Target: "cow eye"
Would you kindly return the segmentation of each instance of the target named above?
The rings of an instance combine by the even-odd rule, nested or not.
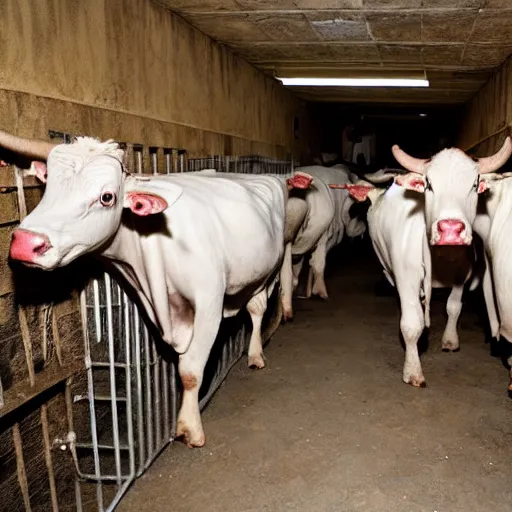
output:
[[[106,207],[109,207],[114,205],[116,199],[115,194],[108,192],[106,192],[101,195],[100,200],[101,204]]]

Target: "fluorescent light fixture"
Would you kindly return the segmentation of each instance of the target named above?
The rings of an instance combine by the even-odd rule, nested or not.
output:
[[[429,81],[425,79],[370,78],[277,78],[286,86],[330,86],[338,87],[342,86],[349,87],[429,87]]]
[[[427,114],[425,113],[420,113],[419,116],[422,117],[427,117]]]

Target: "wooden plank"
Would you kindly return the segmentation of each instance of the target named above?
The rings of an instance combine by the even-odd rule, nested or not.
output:
[[[15,167],[10,165],[5,167],[0,167],[0,192],[4,192],[13,190],[14,192],[17,188],[17,182],[15,174]],[[23,176],[23,184],[24,188],[42,187],[43,185],[39,179],[34,176]]]
[[[52,364],[37,374],[33,387],[26,381],[20,382],[4,392],[4,406],[0,413],[0,418],[3,418],[13,411],[36,397],[48,389],[65,380],[84,369],[84,361],[80,358],[69,363],[65,366],[60,366],[57,364]]]

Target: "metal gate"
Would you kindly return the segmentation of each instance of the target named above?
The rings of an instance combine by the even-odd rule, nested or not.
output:
[[[110,511],[114,509],[132,482],[145,471],[162,450],[174,439],[181,389],[177,368],[177,356],[151,328],[143,310],[115,278],[94,264],[86,267],[91,278],[80,294],[80,316],[83,329],[83,353],[66,365],[65,340],[60,339],[51,303],[41,314],[45,352],[48,358],[48,344],[58,356],[59,365],[55,369],[55,377],[22,401],[28,410],[16,410],[15,401],[4,402],[0,391],[0,416],[11,413],[0,426],[0,435],[9,440],[0,454],[0,464],[6,463],[4,474],[9,483],[11,479],[25,510],[45,510]],[[129,167],[136,172],[164,174],[214,168],[222,172],[249,172],[288,175],[293,165],[289,162],[255,156],[241,157],[210,157],[189,159],[185,150],[150,147],[124,144]],[[250,333],[249,316],[243,312],[234,318],[224,320],[205,370],[205,375],[200,394],[200,406],[202,410],[225,378],[231,368],[246,351]],[[272,334],[280,319],[279,292],[277,287],[270,301],[264,327],[266,339]],[[33,445],[39,445],[46,468],[44,478],[38,470],[33,475],[25,462],[24,454],[33,449]],[[32,353],[31,340],[27,339],[26,330],[21,323],[27,362]],[[34,499],[41,485],[33,482],[35,478],[45,480],[45,497]],[[24,195],[22,171],[16,170],[18,195]],[[49,136],[69,141],[70,135],[51,132]],[[42,431],[36,431],[31,423],[24,427],[27,415]],[[9,463],[14,455],[16,468]],[[37,387],[37,378],[30,382]],[[41,508],[39,502],[48,504]]]

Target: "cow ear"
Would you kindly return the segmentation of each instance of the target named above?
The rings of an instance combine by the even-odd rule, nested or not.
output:
[[[396,176],[394,180],[396,184],[410,190],[420,193],[424,193],[425,191],[426,180],[424,176],[416,173],[408,173],[408,174]]]
[[[42,183],[46,183],[47,179],[47,168],[46,164],[40,161],[32,161],[29,169],[23,173],[27,176],[36,176]]]
[[[140,191],[131,191],[126,194],[123,206],[132,210],[133,213],[140,216],[144,216],[161,213],[167,209],[168,205],[167,201],[162,197],[152,193]]]
[[[370,185],[346,184],[346,188],[353,199],[359,202],[363,202],[367,199],[370,192],[376,188]]]
[[[129,175],[125,178],[123,207],[131,209],[136,215],[144,216],[161,213],[177,201],[183,192],[182,188],[171,181],[158,181],[146,176]],[[164,194],[158,194],[161,190]]]
[[[313,181],[313,177],[306,173],[297,171],[292,177],[287,179],[287,184],[288,190],[297,189],[309,189]]]
[[[482,194],[483,193],[489,189],[489,184],[484,180],[480,180],[478,185],[477,192],[478,194]]]
[[[480,194],[488,190],[492,190],[495,182],[500,182],[505,179],[510,179],[512,176],[512,172],[507,172],[503,173],[492,173],[481,175],[477,190],[478,194]]]

